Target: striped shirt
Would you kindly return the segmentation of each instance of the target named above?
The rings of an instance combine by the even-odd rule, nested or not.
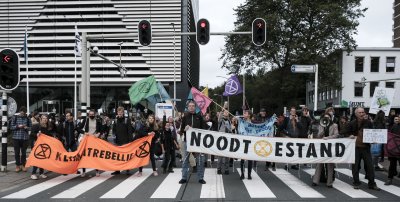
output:
[[[29,131],[32,125],[31,120],[29,119],[25,116],[14,116],[11,121],[11,129],[13,132],[13,139],[23,140],[27,140],[29,139],[29,135],[28,131]],[[18,128],[19,125],[24,125],[28,127],[26,129],[22,128]]]

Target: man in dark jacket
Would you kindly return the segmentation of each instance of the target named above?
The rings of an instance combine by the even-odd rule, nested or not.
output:
[[[311,130],[311,126],[312,120],[310,116],[308,108],[304,107],[302,110],[302,115],[300,117],[300,123],[301,127],[299,135],[299,138],[308,138],[308,134],[309,134]]]
[[[124,108],[122,107],[118,107],[117,110],[117,115],[112,125],[112,130],[116,137],[115,141],[116,145],[120,146],[128,143],[132,141],[133,139],[133,135],[134,129],[131,122],[130,118],[126,117],[124,117]],[[120,171],[116,171],[111,174],[113,175],[120,174]],[[130,174],[128,169],[125,173]]]
[[[380,190],[377,186],[374,180],[374,172],[371,152],[370,151],[370,143],[363,143],[363,129],[372,129],[373,125],[371,121],[364,119],[365,113],[364,108],[358,107],[355,111],[356,120],[351,121],[348,125],[348,134],[350,138],[356,138],[355,159],[355,164],[352,165],[352,169],[353,179],[354,180],[353,184],[354,189],[359,189],[361,184],[359,178],[359,171],[361,160],[361,158],[364,162],[366,170],[366,173],[368,177],[368,185],[369,189]]]
[[[183,153],[182,178],[178,183],[182,184],[186,183],[188,179],[189,165],[189,154],[191,154],[187,152],[187,147],[186,143],[187,139],[186,132],[189,128],[194,128],[205,129],[206,127],[205,121],[204,121],[202,116],[200,114],[196,114],[195,111],[195,107],[196,105],[194,101],[189,101],[187,105],[188,105],[188,113],[185,114],[182,120],[182,122],[180,130],[180,134],[185,136],[184,137],[183,148],[182,147]],[[197,164],[197,170],[198,182],[202,184],[206,183],[203,178],[204,178],[204,161],[205,157],[204,154],[203,154],[198,153],[196,158]]]
[[[133,135],[134,129],[131,122],[131,119],[127,117],[124,117],[124,108],[122,107],[118,107],[117,111],[117,115],[113,123],[112,128],[113,133],[116,137],[115,141],[116,145],[120,146],[128,143],[132,141],[133,139]]]
[[[61,128],[60,133],[63,139],[65,140],[64,145],[66,150],[69,151],[76,151],[77,147],[77,143],[76,143],[78,136],[78,129],[74,121],[74,117],[72,113],[73,112],[67,112],[66,115],[66,121],[60,124]]]

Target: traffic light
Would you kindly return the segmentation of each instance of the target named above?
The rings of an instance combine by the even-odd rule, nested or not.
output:
[[[151,24],[149,21],[145,20],[141,20],[138,25],[138,35],[139,43],[143,46],[147,46],[151,44],[152,40],[152,35]]]
[[[196,39],[198,43],[198,44],[203,45],[207,44],[209,42],[210,36],[210,27],[209,23],[207,19],[200,19],[197,23],[197,27],[196,31],[197,31],[196,35]]]
[[[261,46],[265,43],[266,39],[266,24],[265,20],[261,18],[258,18],[254,20],[252,24],[252,40],[253,44],[257,46]]]
[[[20,79],[19,76],[19,58],[18,54],[14,51],[10,49],[2,49],[0,53],[0,88],[6,90],[12,90],[16,88],[19,84]]]

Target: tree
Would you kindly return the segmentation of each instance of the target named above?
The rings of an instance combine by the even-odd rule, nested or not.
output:
[[[271,1],[259,0],[248,0],[236,9],[237,18],[235,24],[235,31],[248,31],[254,19],[260,17],[265,19],[267,23],[267,41],[262,47],[253,46],[250,35],[231,35],[226,38],[226,42],[222,57],[223,61],[223,67],[237,73],[245,71],[254,72],[253,70],[262,68],[263,77],[268,88],[279,92],[269,92],[278,96],[272,99],[280,105],[292,104],[287,98],[294,99],[301,103],[304,99],[305,82],[312,79],[313,75],[308,74],[291,74],[290,69],[291,64],[313,64],[318,63],[320,68],[319,74],[321,83],[318,87],[334,86],[340,88],[340,71],[335,63],[335,56],[338,50],[344,49],[350,51],[356,47],[356,43],[353,37],[357,32],[358,18],[362,17],[366,9],[360,8],[360,0],[275,0]]]

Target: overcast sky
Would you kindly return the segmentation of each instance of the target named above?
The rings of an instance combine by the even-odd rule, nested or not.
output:
[[[393,14],[393,0],[362,0],[362,7],[367,7],[368,9],[365,13],[365,17],[359,20],[360,24],[358,28],[358,34],[355,38],[359,47],[392,47],[392,28],[393,22],[392,18]],[[200,62],[200,85],[205,86],[207,85],[212,88],[224,83],[225,79],[216,76],[222,76],[227,77],[227,71],[221,68],[222,61],[219,60],[225,43],[223,36],[211,36],[208,44],[204,46],[200,46],[201,53]],[[246,0],[200,0],[199,7],[200,10],[199,17],[208,19],[210,23],[211,32],[233,31],[233,23],[235,20],[234,9]]]

